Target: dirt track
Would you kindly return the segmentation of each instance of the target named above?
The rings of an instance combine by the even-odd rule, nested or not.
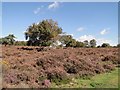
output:
[[[2,47],[3,51],[3,57],[2,55],[3,62],[2,60],[3,68],[3,87],[13,88],[16,87],[36,87],[34,88],[42,87],[47,87],[43,83],[45,79],[49,80],[50,82],[55,80],[53,79],[55,78],[59,78],[57,79],[63,80],[66,78],[76,76],[83,77],[97,74],[102,73],[108,72],[114,69],[118,62],[118,49],[116,48],[79,48],[53,49],[45,48],[47,49],[36,47],[26,47],[10,46],[4,47],[5,46]]]

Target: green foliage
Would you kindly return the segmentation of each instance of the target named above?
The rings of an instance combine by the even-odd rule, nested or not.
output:
[[[69,41],[66,45],[66,47],[75,47],[76,45],[76,40],[74,39],[73,39],[69,40]]]
[[[52,82],[56,83],[58,85],[62,84],[66,84],[70,82],[71,81],[70,78],[67,77],[63,79],[59,78],[54,76],[53,78],[52,76]]]
[[[73,36],[69,35],[63,35],[60,37],[60,41],[61,43],[66,45],[66,47],[75,47],[76,45],[76,40],[71,37]]]
[[[9,35],[5,37],[0,39],[0,44],[3,44],[8,45],[6,44],[13,45],[15,42],[15,38],[16,38],[13,34],[9,34]]]
[[[86,48],[87,46],[88,48],[89,44],[88,40],[86,40],[83,42]]]
[[[25,41],[16,41],[14,45],[21,46],[27,46],[27,42]]]
[[[38,80],[41,81],[45,80],[46,79],[48,78],[45,76],[39,76]]]
[[[0,38],[0,44],[2,44],[2,38]]]
[[[48,42],[46,41],[52,40],[58,36],[58,35],[62,33],[62,29],[57,25],[59,24],[51,19],[49,20],[44,20],[41,22],[38,23],[40,24],[35,24],[35,23],[28,27],[28,28],[25,34],[26,40],[28,39],[28,45],[33,45],[34,46],[42,44],[44,42]]]
[[[47,79],[50,80],[50,81],[55,83],[59,85],[60,84],[64,83],[68,83],[71,79],[68,75],[64,70],[56,69],[52,69],[48,71],[46,77],[47,75]]]
[[[71,35],[62,35],[59,40],[61,40],[59,41],[63,44],[67,44],[71,41],[72,37]]]
[[[76,47],[85,47],[85,44],[82,42],[76,41]]]
[[[110,44],[108,43],[104,43],[100,46],[103,47],[110,47]]]
[[[49,41],[45,42],[43,42],[39,45],[44,46],[49,46],[53,43]]]
[[[9,44],[9,40],[6,38],[0,38],[0,44]]]
[[[90,46],[92,47],[96,47],[96,41],[97,40],[93,39],[91,40],[90,41]]]

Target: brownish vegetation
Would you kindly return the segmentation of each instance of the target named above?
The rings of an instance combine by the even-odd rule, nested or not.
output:
[[[6,47],[2,46],[3,52],[3,53],[2,57],[4,62],[3,65],[3,86],[4,88],[17,87],[32,87],[37,88],[46,87],[50,87],[50,83],[52,82],[56,82],[57,83],[62,81],[63,83],[69,82],[72,77],[81,77],[81,78],[94,75],[96,74],[108,72],[114,69],[118,64],[118,48],[62,48],[56,49],[48,48],[32,47],[12,46],[8,46]]]

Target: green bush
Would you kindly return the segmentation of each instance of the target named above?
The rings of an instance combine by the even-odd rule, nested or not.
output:
[[[70,80],[70,79],[64,71],[54,70],[53,70],[48,73],[47,74],[47,79],[51,81],[52,82],[56,83],[57,84],[63,84],[64,83],[65,84],[71,81]]]
[[[82,42],[76,41],[76,47],[85,47],[85,44]]]
[[[16,41],[15,44],[17,46],[27,46],[27,42],[25,41]]]
[[[65,71],[70,74],[74,74],[78,73],[78,69],[77,66],[70,64],[65,64],[64,67],[65,67]]]
[[[103,43],[101,47],[110,47],[110,44],[108,43]]]
[[[45,42],[43,42],[39,45],[42,46],[49,46],[53,43],[49,41]]]
[[[41,81],[45,80],[46,78],[47,80],[47,77],[42,75],[43,76],[39,76],[38,80]]]

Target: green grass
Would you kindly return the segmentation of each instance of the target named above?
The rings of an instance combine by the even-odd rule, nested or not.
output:
[[[118,88],[118,68],[114,69],[116,70],[110,72],[110,73],[99,74],[94,76],[89,79],[85,80],[85,79],[78,78],[80,79],[75,79],[73,78],[71,82],[67,84],[64,84],[56,85],[56,83],[52,83],[52,86],[50,87],[54,88],[58,88],[56,87],[61,88]]]

